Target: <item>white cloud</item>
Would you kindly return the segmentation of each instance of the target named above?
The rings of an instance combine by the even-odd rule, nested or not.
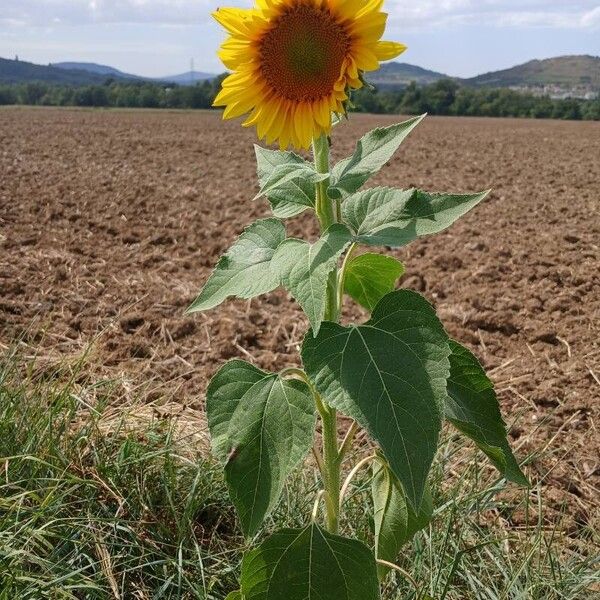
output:
[[[387,5],[387,9],[396,24],[411,28],[419,28],[427,25],[470,24],[497,26],[568,28],[574,29],[593,28],[600,24],[600,9],[599,0],[573,0],[569,2],[550,0],[426,0],[417,3],[412,0],[391,0]]]
[[[19,22],[34,26],[49,26],[57,22],[69,25],[75,25],[101,23],[143,23],[166,24],[196,24],[207,19],[213,6],[216,2],[208,0],[1,0],[0,11],[0,23]]]
[[[582,18],[582,26],[587,27],[593,28],[600,27],[600,5],[585,14]]]
[[[457,24],[470,24],[527,27],[537,26],[555,28],[588,29],[600,27],[600,0],[387,0],[386,7],[395,25],[412,29]],[[146,23],[184,25],[194,25],[206,21],[211,10],[220,5],[249,5],[251,0],[140,0],[1,0],[0,13],[0,24],[7,26],[28,25],[48,27],[53,26],[98,23]]]

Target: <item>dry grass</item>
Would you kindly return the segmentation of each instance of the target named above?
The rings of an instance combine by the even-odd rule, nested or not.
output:
[[[0,361],[0,462],[3,466],[0,493],[0,600],[53,598],[136,599],[164,598],[220,600],[234,587],[243,545],[219,470],[207,454],[208,442],[202,417],[162,399],[148,406],[136,403],[121,381],[95,380],[86,375],[86,356],[52,366],[10,349]],[[416,599],[455,600],[579,599],[600,594],[598,531],[586,524],[570,530],[572,520],[545,511],[541,477],[529,492],[518,492],[482,465],[481,456],[460,438],[447,431],[431,479],[437,509],[433,522],[400,557],[400,566],[412,575],[420,588],[417,596],[410,582],[399,574],[390,577],[383,595],[384,600]],[[284,500],[267,525],[267,531],[277,525],[299,526],[309,517],[317,484],[309,470],[297,472],[286,487]],[[368,498],[369,478],[364,472],[347,495],[345,532],[372,542],[372,512]],[[561,448],[551,444],[539,451],[559,460]],[[531,475],[539,456],[531,455],[525,467]]]

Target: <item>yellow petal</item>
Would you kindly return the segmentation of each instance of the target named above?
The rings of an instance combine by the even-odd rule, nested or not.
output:
[[[287,149],[290,143],[291,115],[292,112],[290,106],[285,106],[283,115],[282,119],[282,123],[281,132],[279,136],[279,143],[280,149]]]
[[[376,42],[381,38],[385,30],[387,15],[379,12],[377,15],[367,17],[369,18],[358,19],[349,27],[349,31],[362,42]]]
[[[308,148],[312,140],[313,127],[312,120],[312,111],[310,105],[306,103],[301,103],[296,107],[295,116],[295,126],[296,140],[298,141],[301,148]]]
[[[326,130],[330,128],[331,124],[331,113],[330,100],[326,97],[314,103],[313,107],[313,111],[316,121],[320,126]]]
[[[236,35],[246,37],[251,33],[248,28],[246,21],[250,19],[255,12],[253,9],[228,8],[220,8],[212,13],[213,18],[218,22],[229,32],[233,35]]]
[[[265,131],[267,144],[271,144],[279,137],[282,127],[283,118],[285,111],[284,103],[276,99],[272,104],[273,118],[270,127]]]
[[[379,12],[383,6],[384,0],[369,0],[361,10],[357,13],[356,17],[359,18],[366,14]]]
[[[264,138],[267,135],[271,128],[275,119],[276,119],[278,111],[277,101],[265,102],[265,107],[261,114],[260,118],[257,123],[257,132],[260,139]]]
[[[250,83],[256,81],[256,73],[252,70],[242,70],[231,74],[223,81],[222,86],[223,88],[236,87],[245,87]]]
[[[347,67],[347,73],[349,77],[354,78],[358,78],[359,75],[357,65],[355,60],[352,56],[347,59],[348,66]]]
[[[364,0],[340,0],[337,4],[337,12],[343,17],[347,19],[352,19],[356,18],[357,13],[364,7]]]
[[[401,54],[405,51],[407,47],[400,43],[384,41],[381,41],[376,44],[375,52],[377,59],[381,61],[389,60],[395,58]]]
[[[231,119],[239,117],[249,112],[253,107],[255,103],[253,100],[248,99],[244,99],[228,104],[223,113],[223,119]]]
[[[371,71],[379,69],[379,61],[374,51],[365,46],[356,46],[352,48],[352,54],[357,66],[358,70],[363,71]]]

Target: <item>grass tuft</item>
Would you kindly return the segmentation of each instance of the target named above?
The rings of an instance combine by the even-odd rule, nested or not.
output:
[[[162,417],[147,406],[128,404],[117,412],[119,386],[109,381],[87,381],[83,361],[47,368],[10,352],[0,359],[0,600],[79,599],[187,599],[222,600],[235,586],[244,547],[219,466],[214,463],[190,427],[182,428],[175,417]],[[600,597],[600,576],[596,532],[585,528],[566,536],[559,521],[548,523],[539,487],[517,496],[489,470],[481,471],[480,456],[455,435],[447,434],[432,475],[432,486],[437,508],[433,523],[406,550],[398,563],[418,582],[418,591],[400,574],[391,575],[385,586],[383,600],[465,600],[575,599]],[[309,517],[318,484],[309,470],[296,472],[286,487],[283,500],[266,526],[302,526]],[[368,493],[370,482],[366,469],[350,491],[346,503],[345,532],[372,544],[373,522]],[[515,515],[525,515],[516,525]]]

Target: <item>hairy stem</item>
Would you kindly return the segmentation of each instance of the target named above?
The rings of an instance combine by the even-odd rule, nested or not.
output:
[[[332,533],[337,533],[339,529],[339,507],[341,476],[341,463],[338,448],[338,421],[335,409],[325,406],[319,398],[317,405],[322,421],[323,453],[323,469],[322,473],[326,511],[326,523],[328,531]],[[336,205],[327,195],[329,179],[316,184],[316,213],[323,232],[338,220],[338,211]],[[328,284],[327,297],[327,305],[325,315],[326,320],[337,322],[339,318],[339,284],[337,268],[330,275]],[[318,173],[329,173],[329,142],[327,136],[322,135],[313,141],[313,148],[315,167]]]
[[[329,179],[316,184],[316,211],[321,227],[322,231],[324,231],[337,221],[337,217],[334,202],[328,197],[327,192],[329,184]],[[329,173],[329,144],[327,136],[323,135],[318,138],[315,138],[313,142],[313,149],[315,168],[318,173],[324,174]]]
[[[332,533],[338,533],[339,529],[339,515],[341,472],[338,450],[337,429],[337,415],[335,409],[329,409],[327,414],[322,415],[323,457],[324,466],[323,481],[325,489],[326,515],[326,522],[328,531]]]

